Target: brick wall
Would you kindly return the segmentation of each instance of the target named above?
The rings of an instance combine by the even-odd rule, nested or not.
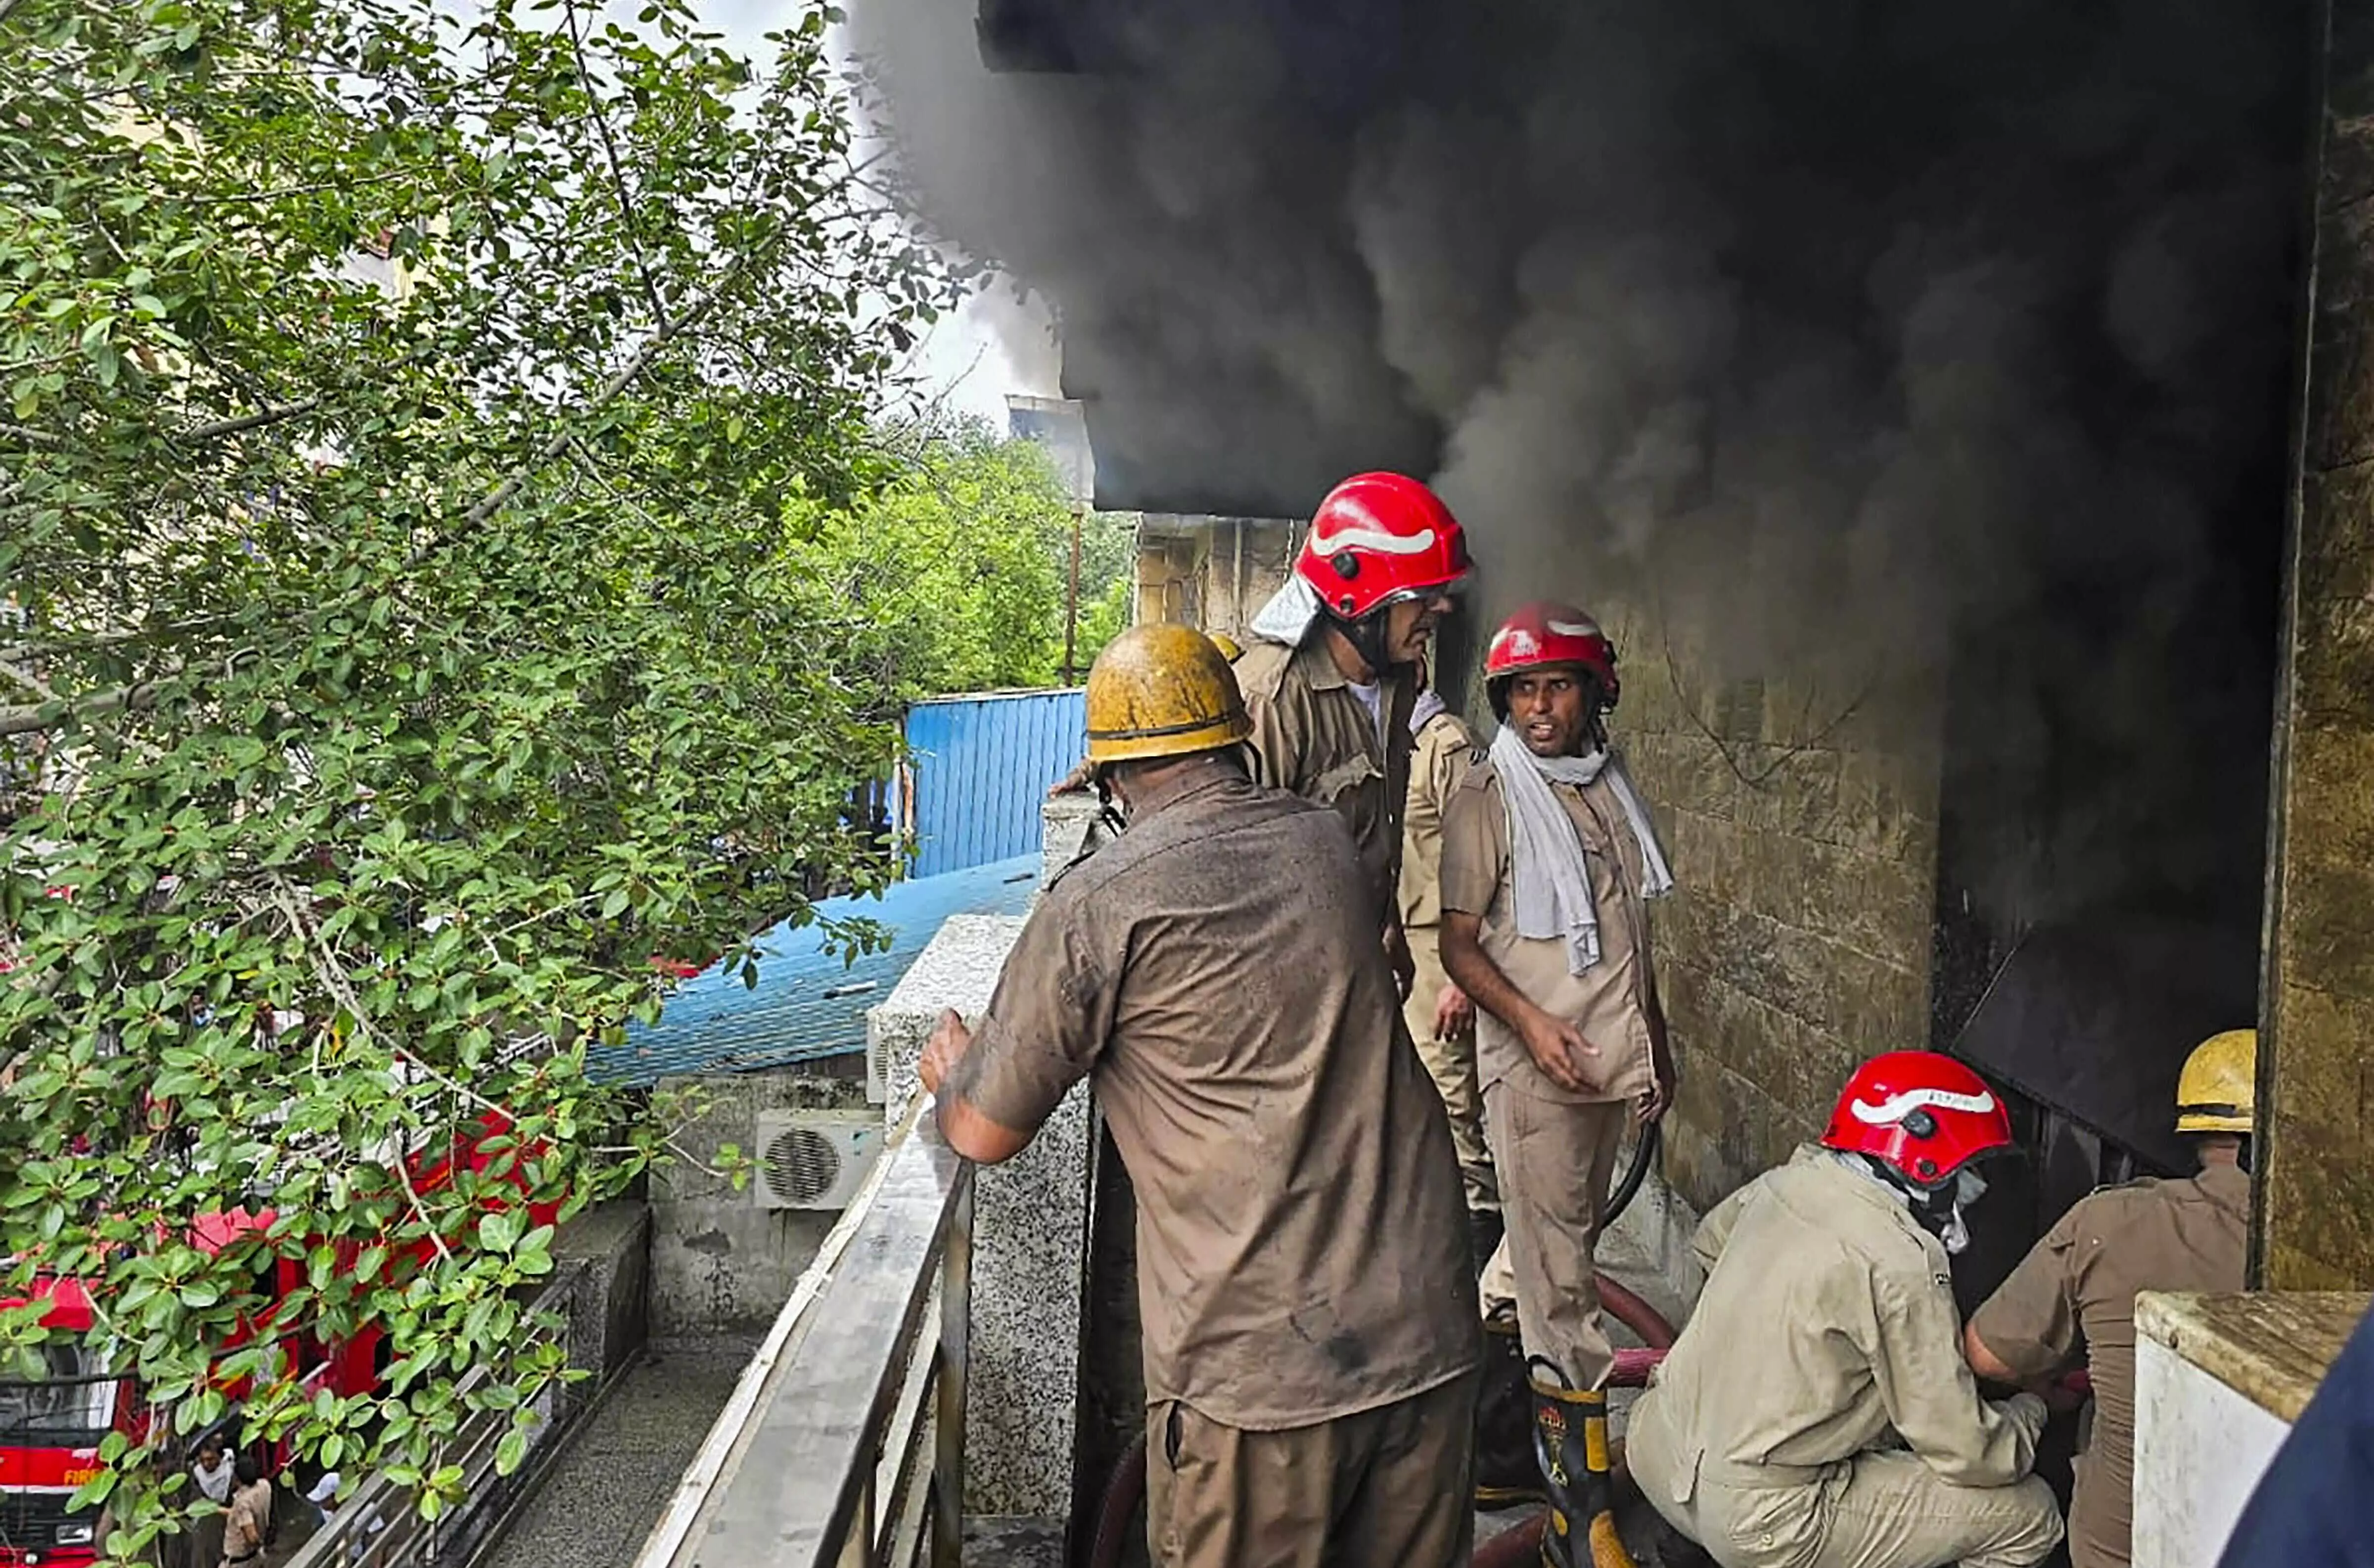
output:
[[[2319,183],[2305,451],[2290,574],[2286,684],[2279,722],[2267,991],[2262,1000],[2262,1109],[2265,1141],[2257,1248],[2265,1283],[2279,1290],[2374,1286],[2374,0],[2334,0]]]

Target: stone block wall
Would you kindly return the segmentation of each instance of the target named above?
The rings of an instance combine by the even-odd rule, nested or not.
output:
[[[2255,1258],[2267,1286],[2283,1290],[2374,1286],[2374,0],[2333,0],[2318,180],[2305,439],[2289,573],[2285,671],[2277,720],[2274,832],[2271,841],[2269,950],[2262,1023],[2261,1104],[2264,1145]]]
[[[1075,1087],[1020,1156],[976,1173],[964,1507],[972,1515],[1064,1516],[1071,1504],[1087,1233],[1091,1106],[1086,1083]],[[985,1010],[1022,921],[1011,917],[958,915],[948,919],[887,1001],[868,1013],[870,1048],[882,1055],[892,1125],[902,1119],[920,1088],[915,1071],[923,1043],[945,1007],[976,1021]]]
[[[1623,693],[1613,728],[1667,841],[1680,886],[1653,910],[1657,963],[1683,1082],[1669,1129],[1664,1168],[1679,1192],[1701,1210],[1820,1131],[1843,1078],[1857,1061],[1880,1050],[1929,1045],[1943,693],[1934,679],[1886,668],[1788,679],[1716,681],[1639,614],[1618,603],[1599,610],[1623,653]]]

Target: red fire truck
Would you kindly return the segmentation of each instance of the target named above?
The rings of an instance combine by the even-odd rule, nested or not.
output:
[[[146,1434],[152,1412],[134,1379],[95,1363],[86,1346],[98,1316],[86,1281],[53,1278],[37,1281],[32,1299],[49,1304],[41,1326],[72,1337],[53,1339],[41,1352],[47,1363],[37,1377],[19,1366],[0,1366],[0,1568],[65,1568],[95,1561],[100,1550],[98,1509],[69,1510],[69,1500],[98,1470],[100,1445],[112,1431],[137,1439]],[[346,1396],[375,1388],[382,1368],[381,1331],[370,1328],[350,1340],[325,1345],[293,1325],[280,1334],[288,1366],[300,1369],[302,1387]],[[274,1222],[269,1211],[206,1217],[194,1228],[190,1240],[204,1252],[219,1253]],[[301,1258],[274,1258],[264,1293],[276,1303],[305,1282]],[[483,1145],[509,1126],[490,1114],[461,1158],[465,1168],[482,1171],[494,1157]],[[413,1184],[426,1197],[451,1180],[453,1160],[414,1161]],[[423,1238],[390,1264],[418,1266],[433,1256],[433,1245]],[[531,1223],[552,1223],[558,1205],[530,1204]],[[260,1456],[275,1469],[292,1457],[284,1450]],[[268,1307],[257,1319],[271,1333],[273,1312]],[[25,1305],[22,1297],[0,1306]]]

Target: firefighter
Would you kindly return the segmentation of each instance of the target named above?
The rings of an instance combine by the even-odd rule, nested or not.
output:
[[[1398,891],[1399,908],[1416,977],[1404,1006],[1404,1022],[1446,1106],[1464,1188],[1475,1266],[1480,1272],[1498,1245],[1501,1230],[1499,1196],[1483,1129],[1483,1105],[1476,1061],[1474,1006],[1444,971],[1439,953],[1440,875],[1444,813],[1476,746],[1471,731],[1427,681],[1423,660],[1414,671],[1418,690],[1410,723],[1414,742],[1405,806]]]
[[[919,1070],[948,1143],[983,1164],[1017,1154],[1074,1082],[1087,1076],[1136,1190],[1146,1394],[1149,1549],[1163,1568],[1387,1563],[1451,1568],[1468,1555],[1476,1311],[1456,1166],[1440,1102],[1403,1030],[1371,892],[1342,818],[1249,778],[1240,744],[1252,729],[1228,666],[1200,632],[1150,625],[1126,631],[1099,655],[1087,679],[1087,733],[1101,790],[1120,805],[1124,831],[1057,878],[1026,922],[986,1012],[971,1029],[952,1012],[940,1019]]]
[[[1417,687],[1410,671],[1471,568],[1461,525],[1437,496],[1418,481],[1386,472],[1347,478],[1321,500],[1287,583],[1253,618],[1251,643],[1233,665],[1251,716],[1260,781],[1338,810],[1350,826],[1381,920],[1399,991],[1406,997],[1416,977],[1396,900],[1403,813],[1413,742],[1410,724]]]
[[[1486,658],[1487,695],[1501,724],[1488,749],[1465,773],[1445,819],[1440,883],[1442,963],[1479,1012],[1477,1056],[1518,1326],[1532,1371],[1530,1398],[1536,1449],[1552,1509],[1547,1555],[1562,1566],[1581,1561],[1580,1536],[1569,1527],[1605,1510],[1605,1452],[1586,1438],[1604,1418],[1604,1385],[1615,1360],[1600,1317],[1592,1251],[1627,1118],[1662,1115],[1675,1077],[1654,978],[1645,904],[1674,883],[1649,814],[1608,741],[1604,717],[1618,696],[1615,649],[1594,621],[1573,606],[1536,603],[1518,609],[1490,639]]]
[[[2024,1568],[2047,1557],[2063,1533],[2051,1490],[2029,1472],[2047,1407],[2031,1392],[1994,1404],[1982,1399],[1962,1352],[1948,1260],[1968,1243],[1962,1211],[1985,1188],[1975,1163],[2011,1147],[2010,1121],[1999,1099],[1969,1067],[1935,1052],[1898,1051],[1870,1059],[1849,1076],[1823,1139],[1725,1199],[1701,1223],[1694,1246],[1711,1272],[1692,1317],[1629,1415],[1628,1468],[1657,1512],[1728,1568]]]
[[[2249,1150],[2255,1095],[2256,1034],[2246,1029],[2216,1034],[2195,1047],[2184,1066],[2178,1083],[2176,1129],[2191,1141],[2202,1169],[2190,1180],[2140,1180],[2098,1191],[2072,1207],[1973,1316],[1963,1333],[1966,1356],[1979,1376],[1997,1383],[2040,1386],[2084,1356],[2092,1387],[2093,1410],[2085,1447],[2077,1461],[2069,1526],[2072,1568],[2111,1568],[2130,1562],[2134,1418],[2134,1296],[2138,1291],[2238,1292],[2243,1289],[2251,1189]]]

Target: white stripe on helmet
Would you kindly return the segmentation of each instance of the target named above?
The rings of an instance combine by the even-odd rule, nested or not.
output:
[[[1345,524],[1329,533],[1314,528],[1310,543],[1313,552],[1321,556],[1331,556],[1349,548],[1365,548],[1390,555],[1405,556],[1419,554],[1432,548],[1437,541],[1436,531],[1428,527],[1408,537],[1353,524]]]
[[[1927,1107],[1980,1113],[1995,1109],[1997,1102],[1989,1091],[1973,1094],[1934,1088],[1919,1088],[1902,1092],[1875,1106],[1858,1098],[1851,1103],[1849,1108],[1859,1120],[1873,1126],[1897,1123],[1912,1110]]]

